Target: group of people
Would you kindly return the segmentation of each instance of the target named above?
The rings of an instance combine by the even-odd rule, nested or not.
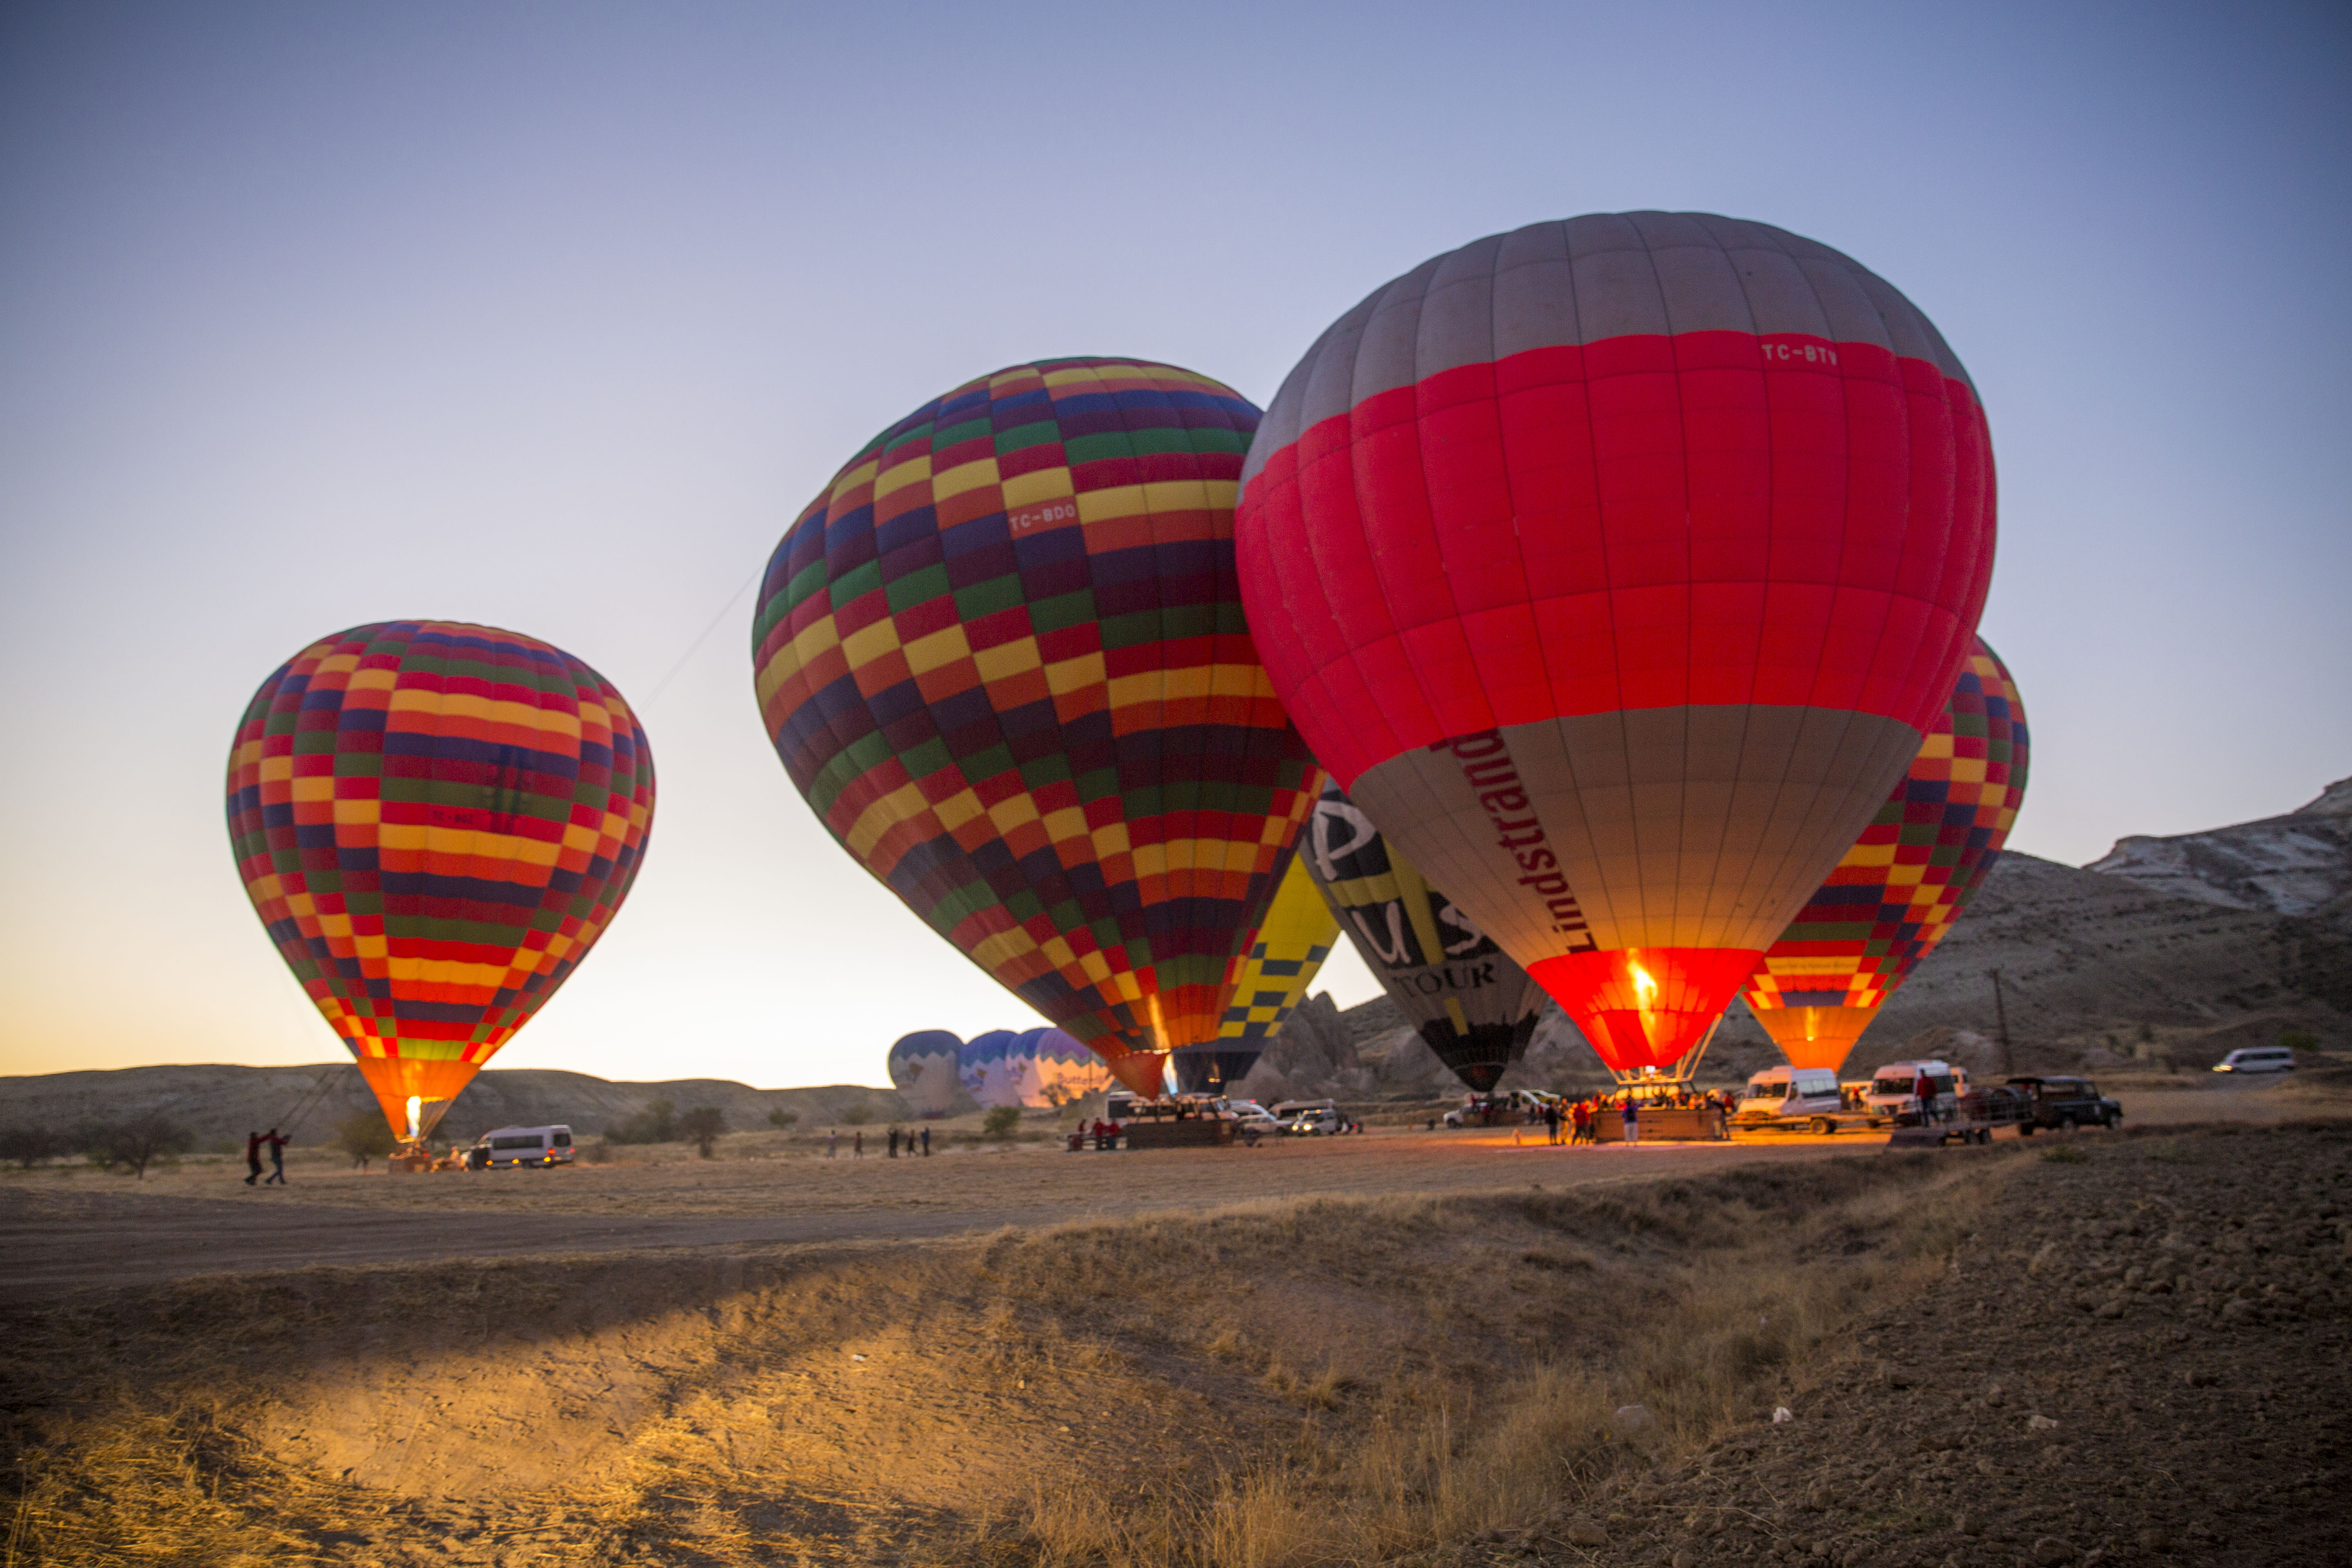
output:
[[[1622,1142],[1638,1144],[1640,1121],[1643,1111],[1663,1109],[1716,1109],[1727,1117],[1737,1106],[1737,1096],[1730,1090],[1700,1090],[1686,1085],[1667,1086],[1645,1094],[1631,1090],[1581,1098],[1570,1102],[1549,1098],[1528,1109],[1527,1120],[1546,1126],[1548,1143],[1557,1145],[1593,1144],[1598,1142],[1600,1119],[1605,1110],[1613,1107],[1620,1112]]]
[[[887,1157],[896,1159],[903,1152],[908,1157],[929,1156],[930,1152],[930,1131],[928,1127],[902,1131],[895,1123],[887,1131]],[[824,1158],[832,1159],[837,1156],[839,1146],[838,1129],[827,1129]],[[862,1159],[864,1152],[863,1129],[853,1129],[850,1154],[853,1159]]]

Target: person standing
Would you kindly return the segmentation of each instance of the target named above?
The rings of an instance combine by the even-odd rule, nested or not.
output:
[[[244,1183],[249,1186],[256,1184],[262,1173],[262,1164],[260,1152],[262,1138],[260,1132],[249,1131],[246,1152],[249,1173]]]
[[[1557,1103],[1547,1101],[1543,1109],[1549,1146],[1557,1146],[1559,1142],[1559,1110]]]
[[[287,1184],[283,1165],[283,1148],[289,1140],[273,1127],[263,1138],[262,1142],[268,1145],[269,1158],[273,1168],[272,1173],[262,1184]]]
[[[825,1155],[827,1159],[836,1158],[838,1139],[837,1129],[829,1128],[826,1142]]]
[[[894,1123],[887,1131],[887,1157],[895,1160],[898,1154],[899,1131]]]
[[[927,1126],[920,1131],[921,1151],[923,1157],[929,1157],[930,1152],[930,1131]]]
[[[863,1141],[862,1128],[854,1131],[853,1136],[853,1159],[862,1159],[863,1148]]]
[[[1639,1134],[1638,1125],[1639,1110],[1638,1100],[1629,1093],[1624,1102],[1622,1113],[1623,1142],[1628,1145],[1637,1144]]]

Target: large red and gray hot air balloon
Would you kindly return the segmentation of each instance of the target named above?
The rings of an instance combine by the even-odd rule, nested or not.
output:
[[[239,725],[227,768],[227,823],[244,886],[286,963],[354,1057],[396,1134],[423,1138],[483,1064],[552,996],[613,920],[640,868],[656,803],[653,763],[642,726],[612,684],[572,656],[526,636],[463,623],[399,621],[352,627],[309,646],[261,684]]]
[[[851,459],[787,531],[769,563],[753,634],[756,689],[769,734],[792,779],[835,839],[934,929],[1047,1018],[1087,1043],[1138,1089],[1156,1093],[1171,1050],[1215,1039],[1230,993],[1229,963],[1261,923],[1321,776],[1275,698],[1244,622],[1233,565],[1232,499],[1258,410],[1221,384],[1174,366],[1087,358],[1017,365],[961,386],[894,424]]]
[[[2014,679],[1981,637],[1964,666],[1945,712],[1876,816],[1759,964],[1744,994],[1752,1012],[1793,1066],[1836,1070],[1894,991],[1950,930],[1995,865],[2021,804],[2030,760],[2029,727]]]
[[[1775,228],[1705,215],[1636,213],[1542,223],[1438,257],[1377,291],[1330,328],[1287,378],[1252,445],[1236,521],[1244,599],[1275,687],[1319,761],[1422,871],[1554,994],[1612,1068],[1668,1070],[1692,1050],[1901,776],[1951,689],[1985,595],[1993,553],[1993,467],[1985,419],[1965,371],[1926,318],[1890,286],[1836,251]]]

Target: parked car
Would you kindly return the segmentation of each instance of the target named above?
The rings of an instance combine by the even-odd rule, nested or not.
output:
[[[1836,1075],[1831,1070],[1780,1066],[1752,1075],[1734,1111],[1734,1123],[1749,1127],[1809,1120],[1816,1132],[1826,1132],[1834,1130],[1833,1118],[1844,1106]]]
[[[2242,1048],[2231,1051],[2211,1069],[2216,1072],[2252,1073],[2294,1070],[2295,1065],[2292,1049],[2284,1047]]]
[[[1527,1121],[1532,1114],[1538,1115],[1545,1105],[1559,1101],[1559,1097],[1537,1089],[1516,1089],[1497,1095],[1470,1095],[1463,1105],[1445,1113],[1443,1125],[1452,1130],[1470,1126],[1507,1125]]]
[[[2079,1126],[2096,1124],[2112,1130],[2120,1123],[2123,1114],[2119,1101],[2101,1096],[2095,1083],[2085,1079],[2068,1077],[2025,1077],[2008,1079],[2007,1085],[2026,1094],[2031,1101],[2031,1118],[2020,1129],[2027,1135],[2039,1127],[2068,1131]]]
[[[574,1163],[573,1133],[567,1124],[529,1128],[510,1127],[495,1129],[483,1134],[468,1152],[467,1163],[471,1169],[539,1167]]]
[[[1281,1123],[1272,1113],[1256,1101],[1246,1100],[1229,1100],[1227,1105],[1243,1131],[1253,1131],[1263,1134],[1280,1132]]]

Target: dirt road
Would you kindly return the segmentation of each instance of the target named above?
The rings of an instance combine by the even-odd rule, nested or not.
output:
[[[1444,1194],[1706,1173],[1746,1163],[1817,1159],[1880,1146],[1884,1137],[1769,1135],[1719,1144],[1548,1148],[1540,1129],[1448,1131],[1383,1130],[1343,1139],[1272,1140],[1256,1148],[1070,1154],[1058,1145],[1018,1144],[920,1158],[824,1157],[781,1141],[747,1157],[698,1161],[685,1145],[667,1146],[654,1163],[583,1164],[559,1170],[407,1176],[351,1171],[320,1152],[294,1162],[289,1188],[245,1188],[238,1163],[194,1162],[140,1181],[75,1168],[12,1173],[0,1184],[0,1275],[20,1299],[50,1299],[82,1289],[152,1283],[195,1275],[537,1254],[914,1239],[1323,1195]],[[2120,1089],[2131,1125],[2218,1121],[2260,1122],[2312,1115],[2323,1104],[2293,1083],[2253,1080],[2210,1086]]]

